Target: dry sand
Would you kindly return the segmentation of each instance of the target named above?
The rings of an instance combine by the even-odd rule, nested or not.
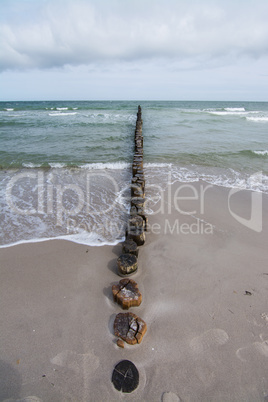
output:
[[[33,396],[42,401],[172,401],[180,400],[185,401],[263,401],[268,399],[268,245],[268,197],[263,195],[262,232],[258,233],[238,222],[230,213],[227,200],[231,190],[215,186],[206,190],[203,210],[200,202],[201,186],[206,183],[195,183],[197,200],[178,200],[178,194],[174,204],[174,193],[179,184],[166,191],[161,205],[163,210],[149,217],[150,227],[146,243],[140,250],[138,273],[132,277],[138,284],[143,296],[141,307],[130,309],[147,322],[148,330],[141,344],[120,349],[113,334],[113,321],[116,314],[123,310],[112,301],[111,286],[120,279],[116,273],[116,258],[120,255],[121,246],[90,247],[59,240],[13,246],[0,250],[1,344],[0,383],[0,400],[14,401]],[[132,394],[123,394],[115,390],[111,381],[113,367],[122,359],[130,359],[137,367],[140,374],[140,385]],[[245,191],[232,196],[230,206],[232,211],[248,219],[250,215],[251,192]],[[193,190],[185,187],[186,194],[193,196]],[[181,214],[178,209],[193,212],[189,215]],[[155,210],[160,208],[159,202]]]

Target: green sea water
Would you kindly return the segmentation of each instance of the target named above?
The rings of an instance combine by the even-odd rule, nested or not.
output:
[[[164,188],[168,181],[192,182],[202,179],[206,182],[232,188],[237,187],[268,193],[268,103],[258,102],[163,102],[105,101],[101,102],[85,101],[47,101],[43,102],[0,102],[0,196],[2,231],[2,245],[48,238],[65,237],[89,244],[113,244],[121,240],[125,229],[118,222],[126,222],[128,210],[126,195],[131,175],[130,168],[133,152],[133,141],[138,103],[142,108],[144,147],[144,162],[147,184],[157,183]],[[75,231],[67,227],[67,219]],[[113,226],[103,229],[105,222]],[[113,208],[108,208],[112,201]]]

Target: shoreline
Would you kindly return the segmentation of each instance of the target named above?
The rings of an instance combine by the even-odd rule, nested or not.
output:
[[[151,210],[151,204],[150,197],[158,197],[153,193],[157,188],[158,194],[164,201],[166,194],[169,194],[169,188],[172,187],[181,186],[197,188],[203,186],[206,188],[214,188],[224,192],[237,191],[241,193],[245,192],[247,194],[257,194],[261,196],[263,200],[263,205],[268,199],[268,194],[259,190],[253,190],[249,188],[228,186],[211,183],[202,179],[195,181],[182,181],[176,180],[170,183],[165,184],[166,187],[160,189],[160,186],[153,184],[150,178],[148,187],[152,189],[149,198],[149,202],[145,205],[149,205],[149,209]],[[78,232],[76,231],[80,226],[78,222],[71,215],[65,220],[70,221],[74,221],[77,226],[72,227],[67,225],[66,230],[67,231],[74,229],[74,233],[60,235],[53,237],[36,238],[24,240],[19,240],[15,242],[0,245],[0,250],[3,249],[23,244],[29,244],[57,240],[64,240],[91,247],[114,246],[124,241],[123,237],[111,241],[99,240],[99,244],[94,238],[92,243],[88,243],[88,239],[83,240],[79,239]],[[123,234],[123,233],[121,225],[115,222],[115,226],[121,230],[116,234]],[[85,230],[85,234],[89,234],[90,226]],[[149,219],[152,215],[148,212],[147,212]],[[81,224],[81,228],[84,228],[85,224]],[[94,237],[98,236],[98,234],[94,232]],[[166,179],[171,179],[168,175]]]
[[[146,235],[146,244],[140,248],[138,272],[132,278],[137,281],[143,297],[143,304],[130,310],[146,319],[148,330],[141,344],[118,349],[112,327],[115,315],[122,310],[113,302],[111,286],[119,280],[116,269],[116,260],[121,251],[121,245],[96,247],[83,245],[64,240],[51,240],[0,248],[1,291],[2,306],[0,316],[2,324],[1,335],[2,357],[0,399],[13,401],[33,395],[42,400],[74,401],[123,400],[135,401],[140,400],[161,401],[165,392],[172,392],[183,400],[239,401],[244,400],[263,401],[268,395],[268,371],[267,367],[268,349],[268,318],[267,301],[268,279],[267,261],[268,215],[268,195],[262,194],[262,231],[257,233],[258,226],[247,227],[235,218],[240,217],[250,221],[252,192],[241,190],[228,199],[231,189],[215,186],[204,188],[210,184],[204,182],[182,183],[177,182],[164,192],[161,203],[154,206],[156,214],[148,216],[151,229]],[[123,395],[114,389],[111,378],[114,365],[122,359],[130,359],[140,371],[140,386],[130,395]],[[178,219],[180,229],[184,224],[184,229],[201,220],[213,226],[213,234],[176,233],[176,228],[165,233],[166,220],[170,221],[170,229]],[[196,212],[184,216],[181,211]]]

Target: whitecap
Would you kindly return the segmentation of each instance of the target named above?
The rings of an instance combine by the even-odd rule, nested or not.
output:
[[[238,112],[232,111],[209,111],[207,112],[213,115],[224,116],[230,115],[237,116],[243,116],[247,113],[245,112],[241,112],[243,111]]]
[[[122,162],[113,162],[115,163],[110,162],[106,163],[101,163],[89,163],[79,166],[83,169],[93,170],[112,169],[116,170],[129,168],[131,165],[130,163]]]
[[[268,117],[246,117],[246,118],[248,121],[259,122],[268,122]]]
[[[163,167],[163,168],[167,167],[171,167],[173,165],[170,163],[158,163],[152,162],[154,163],[145,163],[144,166],[146,168],[157,167],[161,167],[159,168]]]
[[[22,163],[22,166],[26,168],[37,168],[41,167],[41,164],[37,164],[29,162],[27,163]]]
[[[64,163],[49,163],[49,166],[52,168],[62,168],[66,166]]]
[[[59,111],[68,110],[68,107],[57,107],[56,109]]]
[[[261,155],[263,156],[268,155],[268,150],[263,150],[265,151],[252,151],[254,154]]]
[[[59,236],[43,238],[37,238],[17,241],[2,245],[0,245],[0,249],[3,248],[7,248],[18,245],[25,244],[38,243],[46,241],[57,240],[65,240],[73,242],[79,244],[90,246],[101,246],[108,245],[113,246],[118,244],[125,240],[125,236],[115,240],[111,241],[107,240],[103,237],[94,232],[89,232],[80,230],[79,233],[72,234],[68,235]]]
[[[238,108],[240,107],[232,107],[234,108],[230,107],[224,108],[225,111],[232,112],[244,112],[245,110],[245,108],[244,107]]]
[[[150,186],[156,189],[156,178],[160,184],[164,182],[172,184],[176,182],[188,183],[202,180],[210,184],[230,188],[238,188],[267,193],[268,191],[268,176],[261,173],[252,175],[239,173],[232,169],[228,169],[228,171],[212,171],[209,169],[206,171],[198,169],[198,166],[194,165],[190,168],[181,167],[172,164],[171,167],[166,166],[159,169],[155,168],[151,170],[145,167],[145,174],[147,174],[147,193]]]
[[[14,111],[14,109],[12,108],[7,108],[4,110],[11,112],[9,111]]]
[[[49,116],[64,116],[75,115],[78,113],[76,112],[71,112],[67,113],[57,112],[59,113],[55,112],[53,113],[49,113]]]

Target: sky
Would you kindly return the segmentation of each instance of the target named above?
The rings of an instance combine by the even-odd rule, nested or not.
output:
[[[35,100],[201,100],[268,101],[268,0],[0,0],[0,101]]]

